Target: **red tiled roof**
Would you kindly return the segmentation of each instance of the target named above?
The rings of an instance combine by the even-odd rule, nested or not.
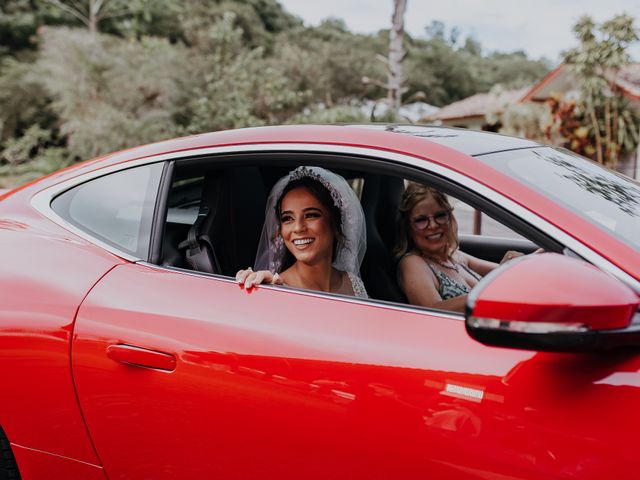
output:
[[[633,100],[640,100],[640,63],[632,63],[621,69],[615,76],[611,78],[614,82],[622,91],[626,96]],[[544,87],[561,75],[572,75],[566,72],[566,68],[565,64],[561,64],[535,85],[531,89],[522,100],[526,102],[534,99],[537,93],[541,91]],[[543,100],[543,98],[538,98],[538,100]]]
[[[548,74],[541,80],[531,88],[522,100],[524,102],[533,100],[536,93],[545,86],[557,77],[562,74],[566,64],[561,64],[553,70]]]

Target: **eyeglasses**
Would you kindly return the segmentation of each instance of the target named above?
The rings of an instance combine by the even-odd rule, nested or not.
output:
[[[448,224],[450,220],[450,211],[440,211],[431,216],[421,215],[411,220],[413,227],[418,230],[422,230],[426,229],[429,225],[430,221],[433,220],[435,224],[440,226]]]

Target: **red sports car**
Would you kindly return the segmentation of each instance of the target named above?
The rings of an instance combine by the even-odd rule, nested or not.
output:
[[[637,478],[640,387],[640,185],[566,151],[527,140],[471,131],[417,125],[270,127],[213,133],[142,146],[77,165],[0,196],[0,479],[253,479],[459,478],[464,479]],[[344,176],[357,194],[365,213],[368,249],[360,271],[370,299],[269,285],[246,291],[233,279],[237,271],[254,263],[268,193],[278,178],[300,165],[320,166]],[[460,235],[461,249],[482,259],[499,260],[507,249],[545,252],[504,264],[482,279],[468,297],[466,315],[409,305],[397,285],[393,250],[398,204],[407,179],[435,186],[468,207],[479,210],[509,232],[508,236]]]

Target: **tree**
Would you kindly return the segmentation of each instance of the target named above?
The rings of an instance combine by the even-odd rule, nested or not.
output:
[[[14,54],[23,49],[33,47],[32,38],[35,34],[38,22],[37,13],[34,8],[33,1],[27,0],[6,0],[0,3],[0,54],[9,53]]]
[[[440,39],[436,38],[427,40],[413,40],[410,45],[406,65],[406,80],[409,96],[418,91],[423,91],[426,96],[426,102],[435,105],[441,106],[469,96],[479,91],[477,79],[480,75],[471,70],[470,66],[481,67],[482,63],[470,58],[468,54],[455,50],[450,44]]]
[[[43,70],[42,80],[53,100],[52,107],[59,119],[61,133],[66,139],[72,157],[86,159],[115,150],[174,136],[182,132],[174,120],[179,108],[185,101],[185,90],[180,86],[190,67],[186,48],[181,45],[173,45],[164,39],[146,38],[139,42],[102,34],[92,34],[86,30],[62,28],[43,28],[41,32],[41,55],[37,67]]]
[[[202,46],[209,49],[210,44],[208,33],[211,26],[220,20],[226,13],[234,13],[234,26],[242,31],[242,43],[250,48],[263,47],[267,53],[271,51],[274,36],[281,32],[295,28],[301,25],[301,21],[286,12],[276,0],[210,0],[206,1],[198,0],[181,0],[179,16],[183,32],[183,37],[188,45],[196,47]]]
[[[50,4],[78,20],[89,29],[92,34],[97,33],[100,22],[106,19],[113,18],[129,14],[132,11],[128,1],[124,0],[45,0]]]
[[[362,100],[387,100],[390,84],[395,84],[394,100],[416,98],[424,90],[427,102],[442,105],[490,88],[497,76],[506,82],[520,82],[535,75],[536,65],[520,53],[483,56],[480,44],[472,39],[458,39],[458,32],[435,20],[428,29],[426,38],[413,39],[399,28],[382,30],[373,35],[353,34],[339,18],[330,18],[310,28],[283,9],[278,0],[2,0],[0,8],[0,175],[37,175],[76,160],[172,136],[237,127],[278,123],[363,121]],[[400,28],[407,0],[395,1],[394,22]],[[385,120],[397,121],[391,110]],[[397,69],[390,68],[395,58]]]
[[[0,106],[0,150],[4,141],[14,137],[20,137],[31,126],[36,124],[44,128],[51,128],[53,123],[53,116],[49,109],[49,101],[40,73],[34,68],[32,63],[20,61],[9,57],[0,62]]]
[[[407,45],[408,54],[404,66],[408,96],[423,91],[426,97],[425,101],[434,105],[442,106],[480,92],[487,92],[498,84],[506,88],[518,88],[532,85],[546,75],[550,69],[545,60],[529,60],[524,52],[518,51],[508,53],[496,52],[483,53],[482,45],[471,36],[459,41],[456,27],[448,29],[442,22],[435,20],[426,28],[427,38],[408,38]]]
[[[388,70],[388,101],[390,109],[397,114],[402,104],[402,96],[404,84],[404,79],[402,67],[402,63],[406,55],[403,45],[404,35],[404,17],[407,5],[407,0],[394,0],[394,9],[392,17],[392,27],[389,34],[389,47],[388,62],[387,66]]]
[[[424,29],[428,39],[432,40],[436,40],[447,43],[452,47],[454,47],[458,40],[460,33],[459,29],[457,27],[453,27],[449,32],[448,37],[447,34],[446,27],[445,23],[439,20],[434,20]]]
[[[640,137],[640,116],[629,107],[629,103],[617,86],[616,79],[622,68],[630,62],[628,48],[631,43],[638,40],[638,33],[632,17],[623,14],[614,17],[598,25],[588,16],[583,16],[572,29],[580,42],[579,46],[564,53],[565,62],[580,82],[580,100],[571,114],[574,118],[581,119],[588,135],[595,145],[595,158],[598,162],[615,165],[621,155],[634,149]],[[568,109],[558,106],[558,113]]]
[[[309,93],[308,100],[312,109],[318,106],[331,108],[335,105],[344,105],[367,96],[379,97],[386,94],[386,85],[380,88],[361,83],[363,78],[384,78],[385,74],[382,63],[376,60],[376,55],[385,51],[388,43],[386,39],[354,34],[348,31],[343,23],[329,18],[316,27],[299,27],[278,35],[274,47],[277,54],[269,58],[269,63],[287,77],[291,89]]]
[[[209,26],[208,37],[211,41],[209,50],[200,48],[189,58],[189,78],[193,79],[185,87],[187,94],[186,109],[179,115],[186,120],[185,126],[187,133],[200,133],[206,131],[281,123],[293,114],[299,112],[307,99],[306,92],[295,91],[290,86],[287,78],[265,58],[263,48],[250,48],[243,43],[243,30],[235,25],[236,15],[227,11],[220,20]]]

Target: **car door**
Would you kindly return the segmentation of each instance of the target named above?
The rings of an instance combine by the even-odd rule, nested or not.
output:
[[[194,274],[146,265],[130,264],[116,267],[91,291],[78,312],[73,343],[73,370],[80,404],[99,456],[109,478],[376,478],[430,476],[437,478],[533,478],[566,477],[597,478],[605,472],[623,472],[633,464],[632,432],[639,426],[637,416],[629,414],[637,403],[639,357],[633,353],[599,356],[548,354],[484,347],[467,337],[461,316],[275,287],[261,287],[249,293],[227,278]]]

